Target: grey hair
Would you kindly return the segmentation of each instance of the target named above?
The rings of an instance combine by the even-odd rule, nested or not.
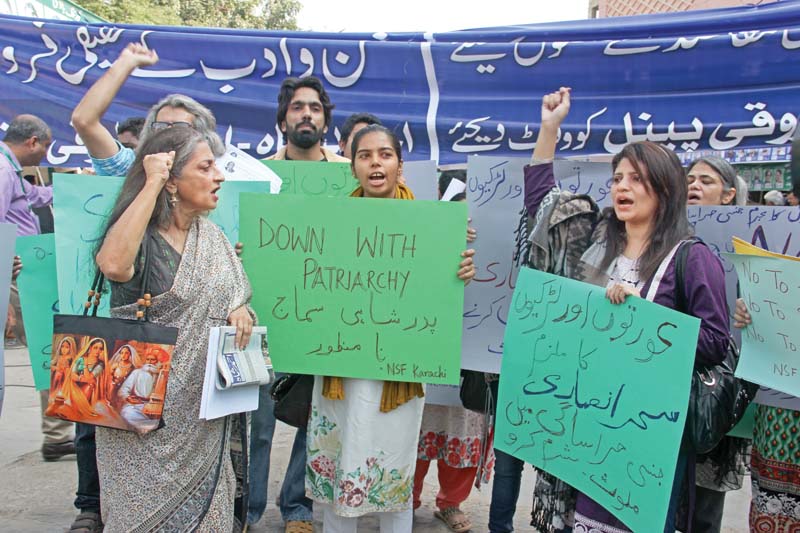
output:
[[[724,159],[716,156],[707,156],[695,160],[688,166],[687,173],[691,172],[692,168],[698,164],[703,163],[707,165],[720,175],[722,182],[724,192],[728,192],[732,188],[737,187],[736,172],[732,165]]]
[[[734,202],[736,206],[743,206],[747,205],[749,193],[749,186],[746,180],[744,180],[741,176],[737,175],[736,178],[736,197]]]
[[[207,137],[200,132],[192,128],[169,128],[156,132],[147,138],[138,148],[135,159],[127,174],[102,235],[97,244],[94,255],[96,256],[109,230],[119,219],[128,208],[144,187],[146,180],[146,176],[143,163],[145,157],[152,154],[176,152],[170,174],[179,180],[187,163],[191,158],[200,143],[207,142]],[[168,228],[172,217],[172,210],[166,188],[162,188],[158,196],[148,223],[148,227],[160,227],[164,229]]]
[[[41,119],[35,115],[23,114],[14,118],[5,133],[4,142],[11,144],[21,144],[34,136],[43,141],[51,140],[51,131],[48,125]]]
[[[156,121],[157,114],[164,107],[181,108],[194,115],[193,128],[204,135],[212,151],[216,157],[222,156],[225,149],[224,144],[216,133],[216,120],[213,114],[209,109],[192,98],[182,94],[169,94],[151,107],[147,115],[139,139],[140,147],[152,133],[152,123]]]

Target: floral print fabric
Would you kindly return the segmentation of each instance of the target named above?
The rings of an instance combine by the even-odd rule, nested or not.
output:
[[[416,447],[422,413],[423,399],[417,398],[387,413],[379,412],[383,381],[344,378],[345,400],[329,400],[322,396],[322,378],[316,377],[312,399],[312,409],[308,427],[306,478],[306,493],[312,500],[332,506],[337,516],[356,517],[375,512],[393,512],[404,511],[411,508],[414,469],[416,464]]]
[[[454,468],[480,467],[481,482],[487,483],[490,479],[494,466],[494,458],[492,432],[491,428],[486,428],[485,416],[458,406],[446,406],[426,404],[424,409],[417,453],[417,459],[430,461],[439,460]]]

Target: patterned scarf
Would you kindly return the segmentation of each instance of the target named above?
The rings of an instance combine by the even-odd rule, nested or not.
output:
[[[416,397],[424,397],[424,391],[421,383],[385,381],[383,387],[380,410],[382,412],[388,412]],[[323,397],[332,400],[339,400],[344,399],[343,381],[341,377],[332,377],[324,376],[323,381]],[[395,194],[395,199],[408,200],[414,200],[413,192],[403,184],[397,184]],[[351,193],[350,197],[364,197],[364,189],[360,186]]]

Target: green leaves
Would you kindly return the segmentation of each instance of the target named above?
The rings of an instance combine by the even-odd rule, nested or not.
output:
[[[114,23],[124,23],[158,25],[180,25],[198,27],[211,27],[297,30],[297,16],[302,6],[299,0],[141,0],[137,2],[130,2],[126,0],[85,0],[80,2],[81,6]]]

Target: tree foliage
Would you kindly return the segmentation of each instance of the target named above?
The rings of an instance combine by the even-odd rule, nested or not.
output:
[[[297,30],[297,16],[301,8],[300,0],[81,0],[80,5],[101,17],[115,23],[126,23],[152,25],[181,25],[199,27],[213,27]]]

